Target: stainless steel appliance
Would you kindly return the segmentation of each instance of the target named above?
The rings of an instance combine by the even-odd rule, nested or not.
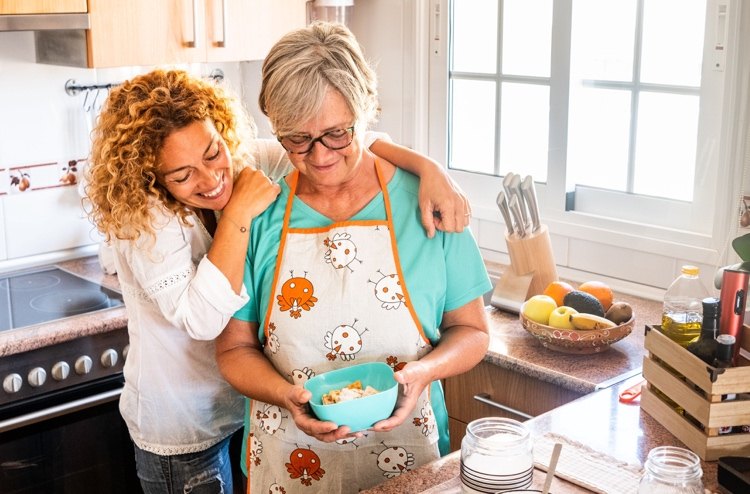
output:
[[[128,493],[140,491],[135,471],[133,451],[126,428],[119,414],[118,400],[123,384],[122,370],[128,347],[127,329],[123,328],[103,333],[90,334],[28,351],[0,357],[0,484],[5,494],[89,492]],[[0,331],[33,331],[32,325],[52,325],[68,317],[116,308],[123,305],[121,294],[60,269],[53,267],[26,271],[0,276]]]

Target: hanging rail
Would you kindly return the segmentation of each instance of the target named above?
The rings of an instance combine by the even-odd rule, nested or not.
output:
[[[77,85],[75,79],[68,79],[65,84],[65,92],[70,96],[75,96],[84,91],[103,90],[108,90],[119,85],[120,83],[99,84],[81,85]],[[222,82],[224,78],[224,74],[223,70],[217,68],[212,70],[210,74],[205,78],[212,79],[216,83]]]

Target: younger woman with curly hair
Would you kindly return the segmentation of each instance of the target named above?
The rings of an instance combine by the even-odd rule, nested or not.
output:
[[[291,169],[285,151],[276,141],[255,139],[253,124],[235,97],[223,88],[182,71],[155,71],[139,76],[113,89],[101,112],[94,134],[86,187],[91,219],[114,249],[116,268],[127,310],[130,348],[124,370],[125,384],[119,406],[135,446],[138,475],[145,493],[194,491],[199,486],[202,492],[232,492],[232,478],[228,450],[229,439],[243,424],[243,398],[220,376],[214,356],[214,341],[234,312],[249,301],[242,277],[251,221],[273,201],[280,191],[275,181]],[[430,237],[436,228],[461,231],[465,225],[465,200],[435,163],[398,146],[379,140],[372,145],[373,151],[392,161],[406,161],[423,176],[424,223]],[[432,222],[432,209],[441,212],[442,223]]]

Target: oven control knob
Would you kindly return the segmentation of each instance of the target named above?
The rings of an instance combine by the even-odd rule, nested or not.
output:
[[[3,388],[7,394],[12,394],[18,392],[22,387],[23,383],[23,379],[20,375],[16,373],[8,374],[3,381]]]
[[[125,359],[126,361],[129,351],[129,344],[127,344],[124,348],[122,353],[124,361]]]
[[[30,385],[35,388],[42,386],[46,382],[47,374],[43,368],[39,367],[34,367],[29,373],[27,377]]]
[[[84,375],[89,373],[92,369],[93,364],[92,359],[88,356],[85,355],[78,358],[75,363],[75,370],[78,375]]]
[[[53,365],[51,372],[53,378],[57,381],[62,381],[66,379],[69,375],[70,371],[70,367],[68,363],[64,361],[60,361]]]
[[[109,368],[113,367],[117,364],[118,360],[118,353],[113,349],[106,349],[101,355],[100,359],[101,363],[105,368]]]

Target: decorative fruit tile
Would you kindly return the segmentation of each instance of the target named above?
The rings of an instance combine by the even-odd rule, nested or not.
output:
[[[0,175],[5,188],[5,192],[13,194],[58,187],[74,186],[78,183],[80,170],[84,159],[73,159],[66,162],[54,162],[13,166],[9,167],[5,174]],[[4,192],[1,187],[0,192]]]

